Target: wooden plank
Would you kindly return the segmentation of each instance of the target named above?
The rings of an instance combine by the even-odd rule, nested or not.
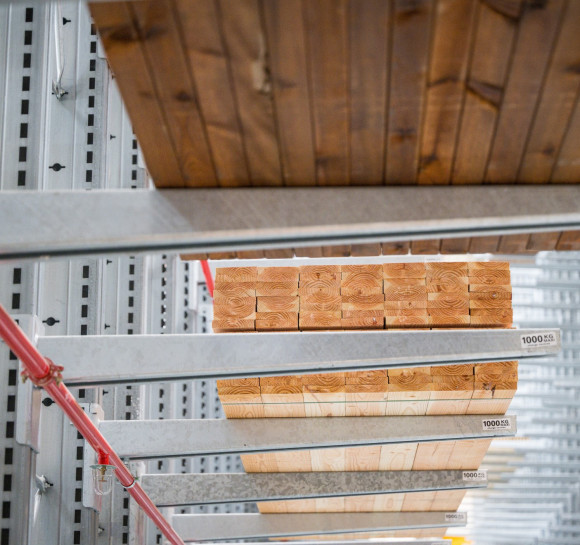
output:
[[[351,245],[350,255],[354,257],[377,256],[381,255],[381,243],[368,243],[366,244],[355,244]]]
[[[495,253],[499,245],[500,237],[498,236],[487,236],[483,237],[472,237],[469,249],[469,253],[473,254],[484,253]]]
[[[375,275],[364,272],[360,273],[343,273],[342,281],[340,287],[342,296],[368,296],[378,294],[382,294],[383,290],[383,281],[382,276],[377,278]]]
[[[441,240],[433,239],[427,240],[415,240],[411,241],[411,254],[416,255],[425,255],[438,254],[440,250]]]
[[[470,309],[471,321],[471,326],[482,327],[488,326],[491,327],[511,327],[513,320],[513,311],[510,309]]]
[[[454,376],[459,376],[474,375],[474,364],[460,364],[458,365],[451,365],[437,366],[431,367],[431,376],[445,376],[449,377]]]
[[[453,490],[447,491],[439,491],[435,493],[434,499],[431,505],[431,509],[434,511],[456,511],[459,507],[464,498],[467,491],[465,490]]]
[[[469,305],[470,310],[471,309],[508,308],[512,308],[511,299],[503,299],[491,297],[482,298],[470,300]],[[483,295],[489,295],[488,293]]]
[[[272,103],[272,93],[268,73],[265,38],[261,23],[257,0],[240,0],[234,3],[217,0],[222,27],[223,37],[225,41],[243,136],[251,183],[255,185],[282,185],[282,176]]]
[[[576,183],[580,178],[580,162],[577,151],[580,146],[580,101],[577,101],[575,108],[571,116],[568,128],[560,149],[554,169],[551,178],[552,183]]]
[[[510,54],[513,46],[516,29],[513,19],[506,16],[486,3],[482,3],[479,7],[478,20],[466,91],[452,173],[452,184],[478,184],[482,182],[491,145],[505,80],[509,69]],[[492,250],[474,249],[484,241],[475,242],[473,238],[471,253],[487,252]]]
[[[212,321],[212,328],[215,333],[222,332],[232,332],[255,331],[255,319],[245,319],[229,318],[227,319],[220,319]]]
[[[391,242],[387,243],[382,243],[381,245],[382,255],[405,255],[409,254],[410,250],[410,242]]]
[[[433,6],[433,2],[422,0],[396,0],[393,9],[392,48],[390,72],[389,110],[385,172],[387,184],[416,183],[418,165],[420,129],[428,64],[430,34]]]
[[[312,471],[345,471],[346,455],[346,449],[342,447],[340,448],[316,449],[310,451],[312,467]]]
[[[249,185],[249,173],[243,145],[241,129],[236,109],[236,102],[231,85],[228,60],[224,48],[216,6],[213,0],[178,0],[174,3],[183,42],[183,47],[194,82],[212,157],[215,165],[217,181],[220,186]],[[219,100],[216,100],[216,89],[219,89]]]
[[[314,294],[302,295],[300,297],[300,312],[311,311],[340,311],[342,307],[342,299],[341,295],[330,293],[312,293]]]
[[[439,293],[428,293],[427,309],[449,309],[458,311],[459,310],[468,310],[470,301],[469,298],[468,293],[450,293],[442,292],[444,293],[437,292]]]
[[[378,445],[379,446],[368,446],[363,448],[359,447],[351,447],[345,449],[345,471],[378,471],[382,446]]]
[[[566,231],[562,233],[559,239],[556,249],[560,251],[575,251],[580,250],[580,230],[575,231]]]
[[[214,318],[217,319],[235,318],[242,319],[256,319],[256,298],[252,297],[248,297],[232,298],[234,297],[228,299],[227,304],[214,304]]]
[[[243,419],[248,418],[265,418],[264,407],[262,404],[223,404],[224,413],[227,418],[235,419],[239,418]]]
[[[196,94],[186,58],[183,51],[178,22],[173,11],[171,3],[167,0],[133,3],[130,7],[141,38],[147,61],[173,140],[186,187],[207,186],[217,185],[215,171],[203,122],[200,113]]]
[[[264,250],[264,257],[271,259],[279,259],[294,258],[294,253],[291,248],[287,248],[285,249]]]
[[[409,392],[405,387],[401,387],[395,384],[389,384],[389,388],[387,396],[387,415],[403,416],[404,415],[412,415],[416,416],[425,415],[430,397],[431,391],[431,384],[419,384],[415,385],[415,390]]]
[[[214,289],[214,302],[219,303],[218,298],[222,298],[225,303],[229,297],[255,297],[255,282],[239,282],[234,283],[224,282],[216,282]]]
[[[384,471],[407,471],[412,469],[418,446],[418,443],[409,443],[405,444],[401,444],[385,445],[381,446],[381,451],[379,465],[379,470]]]
[[[500,286],[508,286],[511,290],[511,278],[509,270],[485,269],[481,269],[477,270],[473,270],[470,274],[469,279],[470,286],[474,284],[477,285],[487,285],[495,289],[499,289]]]
[[[256,504],[260,513],[266,514],[269,513],[288,513],[288,508],[287,501],[271,501],[269,502],[257,502]]]
[[[424,278],[426,277],[426,267],[424,263],[385,263],[383,266],[383,278],[388,279],[386,278],[393,279],[400,278],[402,279],[407,278],[411,279]]]
[[[527,246],[529,241],[530,235],[528,234],[516,234],[514,235],[509,235],[501,236],[498,251],[504,254],[521,254],[528,253]]]
[[[484,298],[488,296],[495,298],[506,298],[511,299],[512,288],[511,285],[502,284],[500,285],[474,283],[477,282],[477,278],[472,278],[469,287],[469,293],[470,299]]]
[[[245,251],[240,251],[236,252],[238,260],[239,259],[260,259],[265,257],[264,252],[263,250],[247,250]]]
[[[286,500],[287,513],[303,513],[316,512],[316,499],[308,499],[306,500]],[[292,538],[286,538],[289,539],[294,539]]]
[[[384,416],[386,413],[388,384],[346,384],[345,389],[345,397],[346,403],[345,416]]]
[[[353,313],[347,318],[341,318],[341,328],[349,330],[368,329],[384,329],[384,321],[383,317],[371,316],[366,315],[364,311],[356,312],[358,311],[350,311]]]
[[[476,2],[469,0],[444,0],[438,2],[435,17],[434,35],[430,53],[431,57],[429,71],[421,146],[421,154],[418,177],[418,184],[449,184],[464,94],[468,59],[472,37],[474,18],[476,11]],[[468,239],[464,239],[464,246],[468,246]]]
[[[430,470],[445,469],[447,465],[456,442],[454,441],[434,441],[436,442],[422,443],[418,445],[412,469],[415,470]]]
[[[396,287],[385,287],[385,301],[427,301],[427,287],[424,285],[400,285]]]
[[[388,370],[388,377],[395,377],[403,375],[404,376],[425,375],[430,376],[432,367],[415,367],[411,368],[397,368]]]
[[[315,162],[310,99],[308,92],[306,41],[301,0],[274,0],[260,3],[263,9],[270,63],[272,74],[272,85],[284,184],[290,186],[315,184]]]
[[[580,36],[577,23],[580,18],[580,2],[570,2],[566,5],[561,28],[557,37],[557,43],[543,89],[541,99],[530,130],[524,156],[518,174],[518,181],[528,183],[547,183],[550,179],[553,167],[575,105],[580,83],[580,66],[578,62],[580,55]]]
[[[90,4],[90,11],[106,51],[109,64],[114,74],[134,129],[136,133],[149,171],[158,187],[183,187],[185,183],[178,159],[177,152],[164,110],[160,106],[154,82],[149,72],[137,29],[133,26],[131,13],[127,4],[119,2],[103,4],[96,3]]]
[[[372,512],[374,508],[375,503],[375,499],[373,495],[366,495],[364,496],[351,496],[345,498],[345,512]]]
[[[473,392],[473,383],[471,389],[463,390],[459,390],[448,388],[447,384],[443,383],[437,383],[432,385],[432,390],[426,413],[428,415],[466,414],[468,410],[469,405]]]
[[[307,472],[312,471],[311,451],[303,450],[301,451],[288,451],[272,453],[271,455],[274,456],[280,472]]]
[[[221,267],[216,269],[215,278],[216,284],[221,282],[226,283],[240,282],[243,283],[254,282],[257,280],[258,272],[257,267]]]
[[[298,312],[256,312],[256,331],[283,331],[298,330]]]
[[[322,247],[297,247],[299,248],[294,248],[294,252],[296,257],[308,257],[312,258],[323,257],[322,251]]]
[[[462,237],[460,238],[442,239],[441,244],[440,252],[443,254],[465,254],[469,252],[471,242],[471,238]]]
[[[348,5],[349,12],[350,114],[350,184],[374,185],[383,183],[384,164],[387,81],[389,18],[389,4],[381,0],[351,0]],[[355,245],[353,255],[380,255],[380,246],[372,245],[366,251],[375,253],[361,254],[360,245]]]
[[[346,257],[350,256],[350,245],[337,245],[335,246],[326,246],[322,248],[323,257]]]
[[[560,234],[559,232],[550,232],[546,233],[534,233],[530,234],[526,250],[533,252],[546,251],[550,251],[555,250]]]
[[[305,282],[301,281],[301,285],[298,289],[298,293],[301,299],[305,296],[310,297],[315,295],[318,296],[323,296],[327,297],[340,296],[340,282],[336,282],[328,278],[317,280],[313,280]]]
[[[227,260],[236,259],[238,254],[234,251],[230,251],[228,252],[217,252],[209,253],[208,255],[208,259],[213,260],[220,260],[222,259]]]
[[[372,295],[344,295],[344,291],[342,297],[342,310],[383,310],[385,303],[385,299],[382,293],[376,293]],[[367,291],[370,291],[367,285]],[[353,291],[348,289],[345,291]],[[382,292],[382,285],[381,287],[381,292]]]
[[[298,284],[295,282],[262,282],[258,281],[256,284],[256,294],[258,297],[267,296],[294,296],[298,295]]]
[[[318,330],[341,329],[341,311],[330,312],[308,311],[302,311],[299,315],[299,330]]]
[[[404,500],[405,494],[384,494],[380,495],[375,495],[375,500],[373,508],[373,511],[384,512],[396,512],[400,511]]]
[[[284,296],[262,297],[257,297],[257,308],[258,312],[273,312],[277,311],[298,313],[299,309],[299,296]]]
[[[361,371],[345,372],[345,384],[349,385],[372,385],[381,386],[387,389],[388,385],[388,374],[387,370],[367,370],[365,371]]]
[[[508,261],[488,261],[486,262],[475,261],[467,263],[469,276],[475,276],[478,274],[474,271],[490,270],[501,271],[509,271],[510,265]]]
[[[299,276],[299,271],[298,267],[257,267],[257,277],[256,279],[262,282],[298,282]]]
[[[434,499],[435,492],[429,491],[431,492],[423,492],[409,493],[405,494],[405,496],[401,510],[403,512],[409,511],[413,512],[420,511],[430,511],[432,503]]]
[[[510,374],[517,373],[518,369],[518,361],[507,361],[505,362],[496,362],[476,364],[474,370],[475,375],[484,374]]]
[[[303,4],[309,56],[309,74],[315,143],[316,180],[318,185],[346,185],[349,181],[349,153],[348,130],[349,126],[348,93],[348,34],[347,5],[344,0],[321,0],[317,2],[307,2]]]
[[[259,453],[255,454],[244,454],[240,455],[241,460],[245,470],[248,473],[277,472],[280,470],[275,457],[272,453]]]
[[[541,4],[527,4],[519,24],[517,39],[510,70],[509,78],[503,95],[501,109],[486,171],[485,180],[490,183],[511,183],[516,179],[540,92],[544,83],[544,77],[554,42],[558,33],[564,5],[561,0],[554,0]]]
[[[308,280],[309,279],[318,279],[328,275],[337,275],[336,277],[340,278],[341,270],[341,265],[303,265],[299,267],[300,277],[302,279]]]

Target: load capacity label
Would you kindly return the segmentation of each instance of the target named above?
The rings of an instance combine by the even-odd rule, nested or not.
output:
[[[463,481],[472,482],[483,482],[487,481],[487,470],[478,470],[476,471],[463,471]]]
[[[556,346],[558,343],[555,333],[545,333],[543,334],[521,335],[521,344],[522,348],[543,347],[552,346]]]
[[[454,512],[450,513],[445,513],[445,522],[456,523],[466,523],[467,521],[467,513],[465,512]]]
[[[482,419],[482,426],[484,431],[503,430],[510,430],[512,426],[511,418],[499,418],[495,419]]]

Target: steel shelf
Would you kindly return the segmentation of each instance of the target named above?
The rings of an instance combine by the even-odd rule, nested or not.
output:
[[[168,335],[69,336],[40,337],[37,344],[40,352],[65,368],[64,377],[67,383],[73,385],[97,385],[109,383],[137,382],[295,374],[420,366],[427,366],[514,360],[559,353],[561,346],[559,329],[534,330],[486,329],[467,329],[463,330],[419,331],[359,331],[270,333]],[[550,334],[554,337],[553,346],[525,347],[521,337]]]

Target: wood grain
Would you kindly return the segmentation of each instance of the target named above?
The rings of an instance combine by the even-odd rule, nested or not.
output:
[[[238,106],[238,113],[243,134],[245,151],[252,185],[282,185],[282,177],[279,150],[276,132],[271,94],[271,83],[268,79],[268,68],[266,64],[266,51],[265,34],[261,23],[257,0],[240,0],[233,3],[216,0],[221,18],[223,36],[229,60],[232,82]]]
[[[168,126],[179,160],[185,186],[212,186],[217,184],[213,161],[209,148],[205,127],[201,115],[187,60],[184,54],[176,17],[168,0],[151,1],[130,4],[133,22],[137,26],[148,66],[167,120]]]
[[[284,184],[288,186],[311,185],[315,179],[315,153],[312,130],[311,104],[308,89],[307,58],[307,48],[301,0],[274,0],[261,3],[263,9],[267,41],[267,49],[271,63],[273,95]]]
[[[425,113],[423,124],[418,180],[419,184],[449,184],[465,88],[465,83],[473,24],[476,5],[475,1],[455,0],[438,1],[435,17],[434,35],[430,52],[431,56],[427,86]]]
[[[249,175],[239,120],[237,113],[237,105],[231,84],[229,62],[224,49],[219,17],[214,0],[176,0],[174,3],[177,15],[177,19],[189,70],[192,75],[206,132],[210,150],[215,166],[217,182],[220,186],[249,185]],[[216,100],[214,89],[220,89],[220,101]]]
[[[486,171],[485,180],[491,183],[509,183],[516,179],[540,92],[544,81],[544,76],[550,57],[552,45],[559,31],[559,26],[563,13],[564,2],[557,0],[553,0],[540,6],[527,4],[519,24],[517,39],[512,59],[510,73],[502,100],[502,105]]]
[[[557,42],[543,88],[541,98],[530,130],[524,154],[517,178],[521,182],[547,183],[550,179],[557,155],[564,137],[568,121],[573,112],[580,83],[580,71],[576,69],[580,55],[580,34],[576,23],[580,18],[580,5],[577,1],[566,4],[561,28],[557,37]]]
[[[416,183],[419,153],[420,129],[424,98],[424,91],[427,75],[431,21],[434,3],[422,0],[395,0],[393,11],[391,70],[389,97],[389,110],[385,172],[387,183]]]
[[[383,0],[351,0],[348,5],[349,15],[349,50],[350,152],[350,183],[354,185],[382,184],[384,176],[384,152],[385,148],[387,83],[388,77],[389,11]],[[372,255],[380,255],[380,251]]]
[[[303,5],[309,55],[310,55],[309,76],[311,96],[311,106],[315,139],[315,149],[316,181],[318,185],[345,185],[349,183],[349,153],[348,130],[349,123],[348,94],[349,85],[347,68],[348,48],[348,38],[347,3],[343,0],[321,0],[317,2],[307,2]]]

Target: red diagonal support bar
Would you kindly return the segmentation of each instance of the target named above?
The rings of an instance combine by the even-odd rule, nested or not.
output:
[[[66,414],[75,426],[96,452],[109,455],[109,464],[116,466],[116,476],[120,482],[128,491],[169,541],[174,545],[184,545],[183,541],[177,534],[133,477],[128,469],[117,455],[104,437],[79,405],[64,383],[59,380],[59,368],[42,356],[24,333],[0,304],[0,336],[23,364],[26,376],[36,384],[42,386]]]
[[[207,287],[211,297],[213,298],[214,287],[214,283],[210,267],[207,261],[203,260],[202,259],[201,264],[202,270],[204,274],[206,282]]]

